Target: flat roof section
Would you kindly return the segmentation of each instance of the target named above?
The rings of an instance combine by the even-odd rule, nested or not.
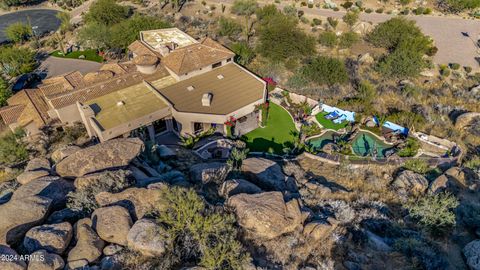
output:
[[[141,41],[147,44],[153,49],[158,51],[164,45],[169,44],[173,42],[177,44],[178,48],[184,47],[198,42],[193,38],[187,34],[183,32],[177,28],[167,28],[165,29],[161,29],[145,31],[140,32]]]
[[[172,85],[165,87],[161,85],[161,80],[153,81],[151,83],[165,98],[171,102],[176,110],[180,112],[198,113],[222,115],[228,114],[264,98],[265,86],[264,82],[234,63],[230,63],[206,73],[184,80]],[[202,106],[202,100],[203,94],[212,93],[211,106]]]
[[[87,104],[91,107],[95,113],[95,118],[103,130],[107,130],[125,123],[129,122],[146,115],[151,114],[168,106],[158,95],[151,90],[142,82],[142,83],[134,85],[89,101]]]

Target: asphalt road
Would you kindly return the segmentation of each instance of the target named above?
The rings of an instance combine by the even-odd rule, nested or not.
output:
[[[37,35],[42,35],[42,34],[57,30],[60,25],[60,20],[55,15],[59,12],[55,10],[45,9],[32,9],[30,10],[26,10],[10,13],[0,16],[0,44],[7,41],[4,31],[8,26],[16,22],[31,23],[32,27],[39,27],[35,30]]]
[[[407,16],[407,18],[416,21],[417,24],[425,34],[430,36],[435,41],[438,51],[433,60],[438,64],[458,63],[464,66],[468,66],[479,70],[480,66],[474,57],[480,57],[480,50],[475,44],[476,40],[480,38],[480,20],[465,19],[454,17],[427,15],[418,16],[414,15]],[[308,8],[296,8],[302,10],[306,15],[338,18],[340,19],[345,15],[345,11],[335,11],[328,9]],[[383,22],[395,16],[394,15],[371,13],[361,13],[360,18],[361,21],[376,23]],[[233,4],[233,0],[207,0],[207,2],[229,5]],[[464,37],[461,32],[468,32],[471,38]],[[272,4],[272,1],[258,1],[262,4]],[[277,5],[281,10],[286,5],[278,4]]]
[[[38,67],[37,72],[43,73],[43,72],[47,74],[47,78],[56,76],[75,71],[80,71],[84,75],[87,73],[96,71],[100,69],[103,64],[91,61],[84,60],[70,59],[50,56],[43,60],[40,66]]]

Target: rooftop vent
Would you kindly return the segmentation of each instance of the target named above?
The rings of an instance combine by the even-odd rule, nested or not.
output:
[[[207,93],[202,95],[202,106],[210,106],[212,101],[213,95],[211,93]]]
[[[225,77],[221,74],[220,74],[216,76],[218,77],[217,78],[221,80],[222,79]]]
[[[118,101],[116,105],[119,106],[124,106],[125,104],[125,102],[123,101]]]
[[[188,86],[187,89],[189,91],[193,91],[195,89],[194,86]]]

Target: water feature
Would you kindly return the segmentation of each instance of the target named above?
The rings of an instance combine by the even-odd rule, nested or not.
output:
[[[319,151],[326,145],[330,143],[333,143],[334,141],[333,136],[334,138],[334,134],[338,134],[333,131],[329,130],[326,131],[326,132],[321,135],[317,137],[312,138],[308,140],[308,143],[312,146],[318,151]]]
[[[358,156],[366,157],[367,156],[375,156],[378,158],[382,158],[386,157],[386,152],[392,148],[392,146],[384,142],[371,133],[363,131],[360,131],[353,140],[352,144],[353,152]]]

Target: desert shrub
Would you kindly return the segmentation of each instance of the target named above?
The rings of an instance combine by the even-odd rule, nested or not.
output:
[[[347,12],[342,18],[345,23],[351,27],[358,21],[359,17],[359,13],[357,12]]]
[[[465,66],[464,69],[466,73],[471,73],[472,71],[472,67],[468,66]]]
[[[106,25],[113,25],[122,21],[128,18],[131,14],[131,8],[126,6],[119,5],[115,0],[99,0],[92,4],[89,9],[85,16],[85,20],[90,23],[96,23]]]
[[[425,10],[425,8],[421,7],[417,7],[419,8],[414,9],[414,12],[416,15],[420,15],[424,14]]]
[[[0,78],[0,107],[7,105],[7,101],[12,95],[11,87],[9,86],[8,82],[1,77]]]
[[[399,0],[399,3],[402,5],[407,5],[411,3],[413,1],[411,0]]]
[[[346,67],[344,61],[336,58],[327,57],[323,56],[319,56],[310,60],[306,65],[301,68],[301,74],[308,80],[315,83],[323,85],[327,85],[331,86],[337,84],[344,84],[348,82],[348,75]]]
[[[354,3],[349,1],[347,1],[342,4],[340,5],[346,9],[348,9],[352,7]]]
[[[415,200],[409,201],[406,205],[406,207],[409,211],[410,216],[418,220],[421,225],[430,232],[437,233],[441,232],[452,227],[456,224],[456,216],[454,210],[458,207],[459,203],[456,197],[450,194],[439,193],[434,195],[423,196]]]
[[[5,29],[5,34],[9,40],[14,42],[16,43],[20,43],[28,40],[32,35],[32,28],[30,25],[22,23],[23,22],[19,22],[11,24]]]
[[[399,112],[395,112],[388,115],[388,120],[397,124],[401,125],[410,129],[415,128],[418,130],[422,129],[426,122],[425,118],[421,115],[412,111],[397,111]]]
[[[444,256],[438,256],[442,253],[439,248],[433,244],[417,236],[413,235],[409,237],[403,237],[395,239],[393,246],[394,250],[403,253],[412,263],[420,269],[443,269],[447,268],[448,264]]]
[[[253,49],[245,42],[239,42],[232,44],[233,45],[229,48],[236,54],[235,61],[238,63],[242,65],[247,65],[251,62],[255,55],[255,53]]]
[[[227,161],[227,164],[234,170],[240,170],[241,167],[244,159],[246,159],[248,154],[249,150],[245,148],[234,147],[231,151],[230,155]]]
[[[1,72],[5,75],[10,77],[14,77],[22,74],[32,72],[37,65],[35,58],[35,52],[27,48],[22,47],[2,46],[0,49],[0,64]]]
[[[25,137],[25,133],[22,129],[18,129],[13,132],[8,132],[0,137],[0,164],[10,165],[24,161],[28,158],[28,152],[26,144],[23,140],[24,135]]]
[[[379,8],[374,11],[377,13],[383,13],[384,11],[384,9],[383,8]]]
[[[337,45],[337,36],[334,32],[330,31],[326,31],[319,34],[319,43],[324,46],[328,47],[333,48]]]
[[[335,29],[338,25],[338,20],[332,17],[327,17],[327,21],[330,26]]]
[[[289,77],[287,82],[286,85],[288,88],[295,89],[301,89],[307,86],[309,82],[308,79],[299,72],[296,72],[296,73]]]
[[[63,128],[55,129],[50,128],[46,128],[42,131],[49,137],[49,144],[53,145],[57,144],[66,145],[74,143],[79,139],[86,136],[87,132],[84,125],[80,122],[76,122],[71,126],[64,126]]]
[[[312,23],[313,21],[313,24],[317,26],[322,24],[322,20],[321,20],[317,18],[313,18]]]
[[[314,5],[310,3],[308,4],[308,8],[313,8]]]
[[[400,78],[413,77],[418,75],[423,68],[427,66],[427,62],[423,57],[424,54],[431,53],[432,43],[431,39],[424,35],[414,22],[400,17],[398,17],[379,24],[375,28],[367,37],[368,41],[375,46],[385,48],[390,52],[378,63],[378,70],[386,76]]]
[[[339,45],[342,48],[350,48],[356,43],[360,40],[360,38],[358,34],[354,32],[345,32],[347,33],[343,33],[340,38]]]
[[[405,169],[413,171],[417,173],[424,174],[428,172],[429,170],[429,166],[424,160],[420,159],[408,159],[403,166]]]
[[[132,185],[133,181],[130,179],[128,171],[119,170],[114,172],[107,172],[101,176],[98,180],[84,188],[78,189],[74,191],[68,193],[67,198],[67,207],[72,210],[76,212],[81,213],[85,216],[89,216],[93,211],[99,207],[95,199],[95,195],[101,192],[110,192],[114,193],[119,192]]]
[[[472,203],[461,203],[457,209],[458,220],[462,222],[465,226],[472,230],[476,230],[480,228],[480,206]]]
[[[465,10],[469,10],[474,9],[480,7],[480,0],[440,0],[437,2],[440,7],[447,11],[455,13],[460,12]]]
[[[432,13],[432,9],[430,8],[425,8],[424,13],[426,15],[428,15]]]
[[[160,210],[158,221],[165,225],[171,244],[168,248],[168,253],[170,253],[180,261],[185,263],[192,262],[208,269],[241,269],[250,256],[244,249],[242,245],[237,239],[237,232],[234,226],[235,218],[231,215],[215,212],[192,190],[173,188],[164,194],[169,206],[166,210]]]
[[[301,132],[307,137],[308,137],[320,134],[322,131],[322,130],[317,124],[313,123],[308,123],[310,124],[303,124],[301,127]]]
[[[236,36],[240,34],[242,31],[242,26],[232,19],[224,18],[226,17],[221,17],[218,22],[218,31],[219,35],[224,36],[231,38]]]
[[[450,63],[449,65],[452,70],[456,70],[460,69],[461,65],[460,67],[460,64],[456,63]]]
[[[277,10],[277,14],[266,17],[260,21],[259,32],[259,41],[256,48],[257,52],[268,59],[274,62],[285,62],[291,58],[295,58],[295,59],[308,56],[315,52],[315,40],[304,32],[298,25],[298,20]]]
[[[412,138],[408,138],[406,141],[405,146],[398,151],[397,154],[401,157],[411,157],[415,156],[420,148],[420,143],[416,140]]]

